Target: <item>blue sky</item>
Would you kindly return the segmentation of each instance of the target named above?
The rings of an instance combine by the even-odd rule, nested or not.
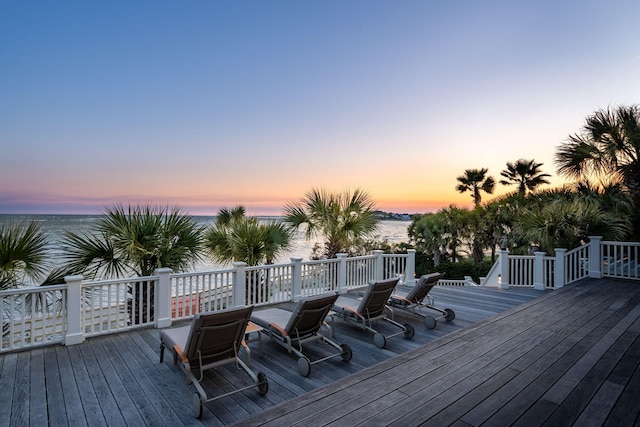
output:
[[[0,174],[0,213],[97,213],[113,203],[156,203],[177,205],[192,213],[215,213],[219,208],[244,204],[252,214],[274,214],[315,186],[335,191],[358,188],[368,191],[381,209],[403,212],[429,212],[449,204],[470,205],[471,196],[455,192],[456,178],[466,169],[486,167],[496,179],[508,160],[534,159],[561,184],[552,161],[555,149],[597,109],[640,102],[640,1],[370,1],[186,1],[69,1],[59,2],[5,1],[0,4],[0,141],[3,147]],[[498,186],[496,194],[507,192],[509,187]]]

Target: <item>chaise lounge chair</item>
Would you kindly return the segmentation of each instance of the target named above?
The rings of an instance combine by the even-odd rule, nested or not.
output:
[[[193,383],[197,391],[194,395],[192,401],[192,408],[194,416],[201,418],[204,404],[211,401],[257,386],[259,393],[265,395],[268,390],[268,382],[264,373],[260,372],[256,375],[249,368],[238,356],[253,307],[242,307],[213,312],[195,314],[190,326],[164,330],[160,331],[160,362],[163,363],[165,347],[173,351],[174,364],[180,363],[182,368],[185,372],[187,384]],[[255,384],[227,393],[209,399],[205,391],[200,383],[204,376],[204,371],[213,368],[224,365],[230,363],[234,363],[252,377]]]
[[[434,298],[428,294],[443,275],[439,273],[430,273],[432,274],[423,275],[409,292],[396,291],[389,300],[389,303],[392,307],[401,309],[418,315],[423,317],[423,322],[427,328],[432,329],[436,327],[437,319],[443,319],[450,321],[454,319],[455,315],[454,311],[448,308],[441,309],[434,306]],[[422,307],[439,312],[442,316],[436,318],[421,311]],[[427,303],[423,302],[426,297]]]
[[[338,344],[324,335],[322,329],[323,325],[330,329],[326,323],[325,319],[337,297],[336,294],[326,294],[318,296],[304,298],[299,301],[293,313],[284,309],[272,308],[261,310],[256,310],[250,320],[263,328],[262,333],[268,335],[276,342],[298,357],[298,371],[303,376],[309,376],[311,365],[339,356],[345,361],[350,361],[352,357],[352,349],[346,344]],[[303,352],[303,344],[308,342],[320,340],[340,351],[339,352],[313,361]]]
[[[399,280],[399,278],[394,278],[370,283],[357,308],[352,307],[354,300],[340,295],[333,307],[335,313],[334,316],[340,317],[347,321],[352,321],[361,328],[374,333],[374,342],[377,347],[384,348],[386,344],[387,339],[403,334],[410,339],[414,336],[415,330],[411,324],[401,324],[393,320],[393,314],[391,308],[386,304]],[[402,330],[401,331],[387,336],[373,328],[373,321],[382,320]],[[390,311],[391,317],[386,316],[386,311]]]

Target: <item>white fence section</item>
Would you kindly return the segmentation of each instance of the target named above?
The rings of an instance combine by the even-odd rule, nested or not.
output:
[[[639,263],[640,259],[640,243],[627,243],[603,241],[601,245],[601,250],[602,262],[601,269],[603,276],[630,279],[640,279],[640,267]]]
[[[2,305],[2,338],[0,342],[0,352],[45,344],[58,343],[63,342],[65,333],[67,304],[66,297],[66,285],[59,286],[28,288],[0,292],[0,301]]]
[[[84,282],[82,276],[65,277],[66,285],[14,289],[0,292],[2,307],[2,339],[0,343],[0,352],[9,351],[51,343],[79,344],[87,337],[144,327],[166,327],[176,320],[188,319],[201,312],[218,310],[239,305],[265,305],[298,300],[302,297],[329,292],[346,292],[352,288],[365,287],[369,281],[399,276],[407,283],[413,284],[415,276],[415,251],[411,250],[406,254],[386,254],[376,250],[373,255],[349,258],[345,253],[334,259],[303,262],[301,258],[293,258],[290,263],[273,265],[249,266],[241,262],[233,263],[233,268],[206,272],[174,273],[169,269],[158,269],[155,276]]]

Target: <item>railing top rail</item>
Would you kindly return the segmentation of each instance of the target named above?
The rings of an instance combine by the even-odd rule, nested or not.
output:
[[[13,288],[6,290],[0,291],[0,297],[4,296],[25,294],[42,292],[51,291],[59,291],[68,289],[66,284],[60,284],[62,285],[40,286],[36,286],[20,288]]]
[[[408,255],[407,253],[389,254],[384,253],[382,256],[383,256],[383,258],[402,257],[408,257]],[[368,255],[370,257],[374,255]]]
[[[536,256],[532,255],[509,255],[508,257],[511,259],[529,259],[534,260]]]
[[[92,286],[100,286],[116,284],[123,283],[130,283],[146,281],[151,281],[158,280],[159,276],[155,275],[153,276],[144,276],[124,278],[103,280],[95,281],[83,281],[82,285],[83,287]]]
[[[565,253],[565,256],[572,255],[570,254],[576,253],[582,250],[589,248],[590,245],[589,244],[585,244],[570,250]]]
[[[285,267],[289,267],[294,265],[294,263],[290,262],[289,263],[271,264],[266,264],[255,266],[247,266],[245,269],[248,271],[252,271],[264,269],[276,268]]]
[[[305,261],[301,264],[306,265],[314,264],[333,263],[338,263],[340,260],[337,258],[332,258],[330,259],[325,259],[313,260]],[[350,260],[355,258],[356,257],[352,258],[349,258]]]
[[[350,261],[364,260],[369,259],[375,259],[376,256],[374,255],[362,255],[360,256],[348,257],[347,259]]]
[[[235,271],[232,267],[227,269],[217,270],[211,270],[195,272],[188,272],[172,273],[170,277],[177,278],[195,276],[211,275],[214,274],[229,273]]]
[[[640,242],[627,242],[607,241],[601,241],[601,245],[608,245],[625,246],[640,247]]]

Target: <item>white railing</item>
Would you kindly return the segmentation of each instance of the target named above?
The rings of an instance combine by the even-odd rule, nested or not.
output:
[[[8,290],[0,292],[0,299],[3,308],[1,352],[52,343],[79,344],[87,337],[152,326],[166,327],[176,320],[188,319],[201,312],[218,310],[239,305],[264,305],[298,300],[305,296],[329,292],[346,292],[352,288],[365,287],[369,281],[401,276],[407,284],[413,284],[415,277],[415,250],[409,250],[407,254],[385,255],[380,250],[369,256],[348,258],[344,253],[334,259],[303,262],[301,258],[293,258],[290,263],[250,267],[241,262],[233,263],[233,268],[206,272],[174,273],[169,269],[158,269],[155,276],[96,281],[84,281],[82,276],[68,276],[65,285]]]
[[[601,254],[602,258],[601,271],[604,276],[609,277],[632,279],[640,279],[640,267],[639,263],[640,259],[640,243],[633,243],[629,242],[625,243],[619,242],[603,241],[601,244]]]
[[[505,250],[499,251],[499,257],[494,267],[499,273],[499,280],[495,283],[484,281],[485,285],[491,286],[496,285],[504,288],[512,286],[522,286],[533,287],[537,289],[556,289],[587,277],[599,278],[604,277],[611,277],[636,280],[640,279],[640,242],[614,242],[604,241],[598,236],[590,236],[588,243],[569,251],[561,248],[555,249],[555,256],[547,256],[542,252],[536,252],[534,256],[523,256],[511,255]]]
[[[508,257],[509,267],[509,274],[507,278],[509,286],[516,286],[533,287],[534,283],[534,278],[535,256],[516,256],[512,255]]]
[[[302,272],[301,279],[302,295],[306,296],[338,291],[339,287],[338,279],[340,263],[340,258],[325,260],[315,260],[306,262],[302,264]]]
[[[566,252],[564,256],[564,284],[568,284],[589,276],[589,253],[590,245],[586,244]]]
[[[29,288],[0,291],[0,301],[2,309],[2,336],[0,342],[0,352],[47,344],[64,342],[67,304],[66,300],[66,285]]]
[[[232,269],[193,273],[183,273],[171,274],[170,278],[171,290],[171,318],[175,320],[187,319],[192,317],[196,314],[202,312],[218,310],[233,306],[233,301],[232,294],[234,270]]]

